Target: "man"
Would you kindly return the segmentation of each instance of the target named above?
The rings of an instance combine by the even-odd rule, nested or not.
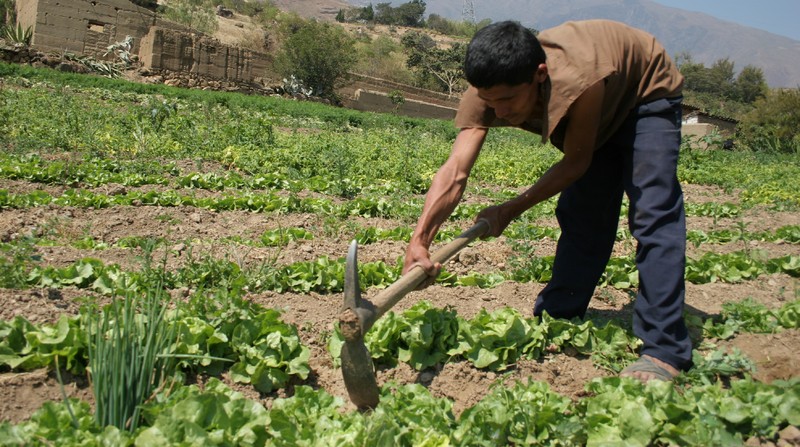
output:
[[[620,374],[642,380],[668,380],[691,366],[691,344],[682,314],[684,305],[685,221],[682,192],[676,174],[680,141],[682,76],[655,37],[620,23],[603,20],[569,22],[544,31],[538,37],[515,21],[495,23],[478,31],[468,46],[464,70],[470,86],[463,96],[455,121],[460,130],[450,155],[435,175],[406,255],[404,271],[419,265],[434,279],[442,267],[431,262],[428,249],[438,229],[459,203],[472,167],[491,126],[514,126],[540,134],[563,152],[563,156],[535,184],[512,200],[483,210],[478,217],[490,221],[489,236],[499,236],[515,217],[560,192],[556,213],[562,233],[557,245],[552,279],[536,298],[534,316],[546,312],[557,318],[583,317],[613,248],[623,191],[630,201],[629,226],[638,243],[636,257],[640,283],[634,309],[634,332],[643,342],[640,358]]]

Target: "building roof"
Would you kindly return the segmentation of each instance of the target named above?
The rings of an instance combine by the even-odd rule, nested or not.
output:
[[[684,110],[689,110],[689,114],[686,116],[696,115],[700,115],[732,123],[738,124],[738,120],[730,117],[714,114],[709,113],[705,111],[701,108],[690,104],[682,103]]]

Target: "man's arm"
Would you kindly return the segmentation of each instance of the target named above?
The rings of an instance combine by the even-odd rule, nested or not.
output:
[[[430,188],[426,196],[424,207],[413,234],[406,252],[404,267],[404,273],[416,265],[420,265],[429,275],[435,277],[442,266],[432,264],[428,250],[441,225],[451,214],[459,202],[466,187],[467,180],[485,139],[488,129],[482,128],[467,128],[461,130],[456,138],[448,160],[441,166],[434,177]]]
[[[601,81],[587,89],[575,102],[569,112],[569,119],[565,136],[563,157],[542,175],[533,186],[512,200],[483,210],[478,217],[487,219],[492,226],[486,236],[499,236],[512,220],[528,209],[562,191],[583,175],[591,164],[593,152],[595,148],[601,114],[605,83]]]

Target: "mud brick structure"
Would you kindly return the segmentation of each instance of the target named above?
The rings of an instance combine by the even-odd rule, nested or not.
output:
[[[159,19],[154,11],[138,6],[126,0],[16,0],[18,22],[24,28],[30,27],[33,32],[32,46],[43,51],[67,51],[101,58],[110,44],[122,41],[129,35],[133,37],[132,54],[138,54],[141,38],[146,35],[152,26],[169,22]]]
[[[186,73],[203,77],[223,80],[252,81],[264,76],[270,60],[268,55],[237,47],[225,45],[207,36],[158,27],[152,27],[142,39],[139,52],[140,60],[146,68]]]
[[[165,73],[172,72],[187,73],[202,78],[249,83],[262,77],[270,59],[267,55],[220,43],[216,40],[193,31],[181,25],[162,19],[152,10],[138,6],[127,0],[17,0],[17,15],[19,24],[24,28],[30,27],[33,33],[32,46],[40,51],[69,52],[101,58],[112,59],[114,54],[105,55],[109,45],[123,41],[128,35],[133,38],[131,54],[137,55],[145,68],[153,72]]]

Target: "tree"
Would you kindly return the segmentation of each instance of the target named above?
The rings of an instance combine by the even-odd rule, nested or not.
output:
[[[364,22],[373,22],[375,17],[375,12],[371,3],[367,6],[363,7],[353,7],[346,9],[339,9],[335,20],[341,23]]]
[[[418,77],[424,82],[426,77],[431,77],[438,86],[449,95],[452,95],[457,86],[464,82],[463,65],[465,59],[467,44],[458,41],[447,48],[439,48],[431,38],[426,34],[418,32],[407,32],[401,40],[408,55],[407,66],[416,72]]]
[[[287,78],[293,75],[303,82],[305,86],[312,89],[313,94],[336,100],[335,90],[346,80],[349,69],[356,61],[353,39],[339,26],[313,21],[295,23],[293,27],[289,27],[281,50],[275,59],[276,68]]]
[[[735,73],[734,68],[734,63],[727,58],[718,60],[708,69],[709,93],[715,94],[728,99],[732,99],[735,95],[734,80]]]
[[[353,72],[406,84],[414,84],[414,75],[406,65],[406,57],[403,46],[388,36],[381,35],[374,39],[360,39],[356,42],[357,62]]]
[[[745,103],[754,103],[757,99],[765,97],[768,91],[768,86],[765,79],[763,70],[753,65],[747,65],[742,70],[737,77],[735,82],[736,86],[737,94],[739,100]]]
[[[742,119],[739,126],[740,134],[743,142],[753,150],[762,151],[776,151],[792,153],[800,153],[800,88],[794,89],[778,89],[770,91],[765,96],[755,101],[753,110]]]
[[[394,8],[392,7],[390,2],[384,2],[380,3],[377,3],[374,9],[374,19],[376,23],[383,24],[394,24],[395,17],[394,16]]]
[[[420,27],[424,25],[424,16],[426,5],[423,0],[411,0],[410,2],[404,3],[395,8],[391,6],[391,2],[386,2],[378,3],[374,9],[374,19],[377,23],[389,25],[396,25],[412,27]]]
[[[375,12],[372,4],[370,3],[368,6],[361,8],[359,12],[358,19],[368,22],[372,22],[375,17]]]
[[[397,25],[411,27],[420,27],[424,26],[424,15],[426,7],[426,3],[422,0],[413,0],[409,2],[402,4],[395,9],[395,24]]]
[[[474,35],[476,31],[491,24],[491,19],[485,19],[477,23],[466,21],[456,21],[450,20],[436,14],[430,14],[427,19],[425,24],[427,28],[451,36],[458,36],[470,38]]]

